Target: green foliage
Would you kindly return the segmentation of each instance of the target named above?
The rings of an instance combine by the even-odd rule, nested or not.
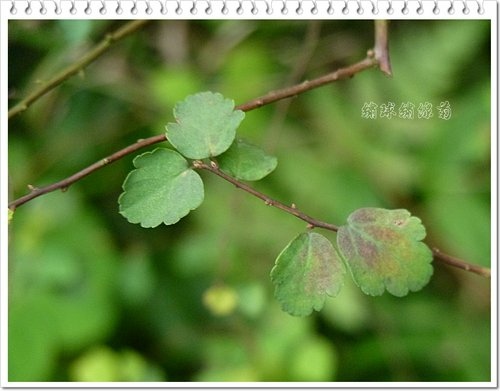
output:
[[[320,338],[313,338],[302,341],[297,345],[290,363],[290,371],[292,375],[292,381],[298,381],[309,382],[331,377],[334,373],[337,365],[337,357],[335,351],[328,345],[324,339]]]
[[[377,208],[362,208],[352,213],[348,219],[348,225],[340,227],[337,238],[337,242],[343,258],[347,262],[355,281],[365,294],[380,295],[386,290],[396,296],[404,296],[410,291],[417,291],[427,284],[432,274],[432,254],[428,247],[419,241],[425,238],[425,229],[418,218],[412,217],[407,210],[388,210]],[[123,186],[124,192],[119,199],[120,213],[133,223],[140,223],[144,227],[155,227],[162,223],[167,225],[174,224],[202,203],[204,196],[202,180],[179,153],[166,149],[156,149],[155,151],[143,154],[134,159],[135,169],[128,175]],[[270,277],[276,286],[275,295],[285,311],[294,316],[305,316],[322,309],[326,296],[336,296],[342,287],[345,271],[343,261],[328,239],[317,233],[308,232],[299,235],[288,244],[278,257]],[[205,158],[224,152],[214,140],[223,140],[222,146],[235,139],[235,130],[243,118],[234,114],[243,114],[234,110],[234,103],[217,93],[205,92],[190,96],[175,106],[174,115],[181,124],[168,124],[173,133],[174,143],[187,156]],[[237,179],[250,180],[260,180],[275,169],[278,159],[268,155],[261,149],[238,139],[219,159],[219,167]],[[232,289],[214,287],[205,293],[204,302],[215,315],[232,313],[237,301]],[[222,126],[225,118],[234,118],[231,126]]]
[[[432,274],[432,252],[421,240],[425,238],[425,229],[418,218],[411,216],[407,210],[389,210],[377,208],[361,208],[352,213],[348,218],[348,225],[340,227],[337,236],[337,241],[341,257],[326,238],[316,233],[303,233],[291,241],[278,257],[275,266],[271,272],[271,278],[276,287],[275,296],[281,302],[283,310],[293,315],[300,316],[309,315],[313,309],[318,311],[322,309],[326,296],[337,296],[343,284],[345,269],[342,259],[346,262],[356,283],[364,293],[375,296],[382,294],[386,290],[396,296],[405,296],[410,291],[417,291],[428,283]]]
[[[134,382],[159,381],[165,380],[161,373],[156,366],[149,363],[140,355],[136,352],[130,350],[126,350],[121,352],[116,352],[105,346],[98,346],[85,353],[72,363],[70,370],[71,381],[82,382]]]
[[[362,208],[352,213],[348,218],[348,225],[340,227],[337,237],[337,241],[340,252],[346,260],[355,281],[365,293],[374,296],[381,295],[385,289],[390,293],[396,296],[404,296],[410,291],[417,291],[427,284],[433,272],[431,264],[433,257],[431,251],[421,240],[425,238],[425,229],[420,220],[412,215],[406,210],[389,210],[377,208]]]
[[[57,358],[62,354],[73,355],[90,344],[108,337],[116,324],[118,310],[114,305],[116,285],[110,285],[108,281],[115,281],[118,268],[117,261],[118,255],[108,234],[101,231],[102,223],[101,218],[86,211],[76,192],[56,194],[45,202],[28,206],[29,213],[16,214],[16,221],[10,226],[16,230],[15,253],[15,266],[10,271],[10,280],[12,287],[9,292],[12,301],[9,307],[9,343],[8,348],[9,368],[9,381],[45,381],[51,379],[56,368]],[[24,228],[19,231],[16,224]]]
[[[120,365],[125,352],[135,352],[162,375],[134,379],[181,381],[266,381],[413,382],[488,382],[491,378],[491,283],[479,277],[434,263],[434,275],[426,288],[401,300],[389,294],[374,298],[366,295],[348,277],[337,298],[326,301],[322,310],[306,317],[288,316],[273,297],[275,286],[268,280],[272,262],[284,244],[305,228],[303,222],[262,204],[205,172],[202,176],[206,192],[203,205],[176,225],[147,230],[128,223],[116,213],[119,189],[133,164],[127,157],[71,186],[66,193],[54,192],[19,207],[9,226],[9,339],[8,374],[11,381],[76,381],[75,363],[87,363],[86,379],[97,380],[100,356],[92,353],[110,345],[112,359]],[[394,75],[390,80],[373,68],[347,80],[248,112],[236,133],[279,158],[278,172],[251,185],[276,199],[292,202],[307,214],[342,224],[351,212],[366,206],[406,208],[419,216],[426,225],[427,240],[448,253],[488,267],[491,261],[490,21],[486,20],[391,21],[390,52]],[[75,77],[35,103],[22,115],[8,122],[9,199],[27,194],[26,184],[38,186],[53,183],[139,139],[161,133],[176,102],[198,91],[220,91],[240,104],[278,88],[325,74],[363,58],[373,41],[373,21],[156,21],[113,47],[84,71],[85,77]],[[102,20],[86,21],[9,20],[9,104],[23,97],[123,22]],[[393,103],[429,101],[436,105],[448,99],[454,111],[451,120],[362,119],[359,112],[364,102]],[[223,287],[239,297],[231,312],[220,316],[202,301],[212,287]]]
[[[224,98],[220,93],[202,92],[188,97],[175,105],[174,116],[179,123],[168,124],[167,138],[187,158],[200,159],[221,155],[220,162],[222,168],[239,179],[248,180],[259,180],[273,171],[277,164],[277,158],[268,155],[258,147],[238,139],[234,142],[236,129],[244,117],[244,113],[234,109],[234,101]],[[119,198],[120,212],[130,223],[137,223],[146,228],[156,227],[162,223],[169,225],[174,224],[202,203],[204,196],[203,182],[197,173],[190,168],[187,160],[175,151],[159,148],[138,156],[133,161],[136,169],[130,172],[123,184],[123,192]]]
[[[244,112],[234,109],[234,101],[224,98],[220,93],[204,92],[189,96],[183,101],[177,103],[174,109],[174,117],[178,123],[168,123],[167,128],[167,138],[178,151],[185,156],[192,159],[201,159],[217,156],[226,151],[233,142],[237,128],[244,117]]]
[[[162,223],[167,225],[174,224],[202,203],[204,197],[203,182],[197,173],[189,168],[188,162],[176,152],[171,150],[158,148],[151,152],[147,152],[135,158],[134,163],[135,168],[127,177],[123,185],[124,193],[119,197],[120,213],[132,223],[139,223],[146,228],[155,227]]]
[[[345,268],[343,264],[329,240],[317,233],[310,232],[300,234],[289,243],[277,258],[275,266],[271,272],[271,278],[276,287],[275,296],[280,302],[284,311],[296,316],[302,316],[309,315],[313,310],[320,311],[327,296],[336,296],[342,286],[345,272]]]
[[[256,181],[262,179],[274,170],[277,165],[277,158],[266,154],[262,149],[256,146],[239,139],[237,139],[226,152],[221,155],[218,159],[218,164],[221,169],[237,179],[248,181]]]

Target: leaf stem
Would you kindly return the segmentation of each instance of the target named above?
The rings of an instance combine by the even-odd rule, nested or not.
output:
[[[264,201],[266,205],[271,206],[284,211],[308,223],[311,228],[317,227],[322,228],[336,232],[339,228],[335,225],[317,220],[301,211],[293,204],[290,206],[284,204],[276,200],[271,198],[246,184],[220,170],[218,164],[214,161],[210,161],[210,165],[199,160],[196,160],[192,162],[194,168],[207,170],[232,184],[238,188]]]
[[[350,78],[362,71],[377,65],[377,60],[373,57],[367,56],[366,58],[356,63],[312,80],[306,80],[299,84],[278,90],[272,91],[267,94],[240,105],[236,106],[236,109],[244,111],[249,111],[280,100],[296,96],[305,92],[333,82]]]
[[[431,249],[435,258],[442,262],[450,266],[454,267],[480,275],[487,278],[491,278],[491,269],[468,263],[460,259],[447,254],[442,252],[442,251],[435,247]]]
[[[348,67],[339,69],[334,72],[310,81],[306,81],[294,86],[271,92],[261,97],[240,105],[235,108],[244,111],[250,111],[282,99],[300,94],[309,90],[325,84],[334,82],[343,78],[351,77],[355,74],[376,64],[373,58],[368,57],[362,61]],[[31,189],[30,193],[9,203],[9,207],[12,211],[17,207],[37,197],[59,189],[66,188],[73,183],[104,166],[99,163],[111,157],[101,159],[101,160],[67,178],[53,184],[40,188]],[[111,156],[119,155],[113,161],[132,153],[141,148],[167,140],[165,134],[160,134],[136,143],[117,152]]]
[[[8,204],[8,208],[13,211],[19,206],[40,196],[59,189],[66,190],[69,186],[90,174],[118,160],[127,155],[147,146],[161,142],[166,140],[166,136],[163,134],[140,140],[135,143],[124,148],[116,152],[111,155],[100,160],[78,172],[58,182],[39,188],[29,185],[30,193],[13,201]]]
[[[302,212],[293,204],[289,206],[275,200],[255,189],[222,171],[214,160],[208,164],[201,161],[197,160],[193,162],[193,167],[197,169],[202,169],[210,172],[218,176],[232,184],[238,188],[264,201],[265,205],[273,206],[302,220],[308,223],[309,228],[313,228],[317,227],[332,231],[337,232],[339,228],[338,226],[318,220]],[[472,264],[447,254],[434,247],[431,250],[435,260],[460,269],[474,273],[487,278],[491,278],[491,269]]]
[[[392,70],[389,56],[388,43],[388,27],[389,21],[385,20],[375,20],[375,37],[374,56],[378,63],[380,70],[388,76],[392,76]]]
[[[135,20],[127,23],[113,32],[106,35],[104,39],[90,51],[84,55],[81,59],[64,69],[49,80],[42,84],[26,97],[11,108],[8,112],[8,119],[10,119],[26,110],[38,99],[74,75],[78,73],[104,53],[112,44],[131,34],[150,21],[147,20]]]
[[[318,78],[289,87],[274,91],[235,107],[243,111],[249,111],[277,101],[295,96],[327,84],[352,77],[359,72],[378,65],[382,72],[391,75],[391,69],[388,52],[388,46],[387,21],[375,21],[375,47],[373,52],[369,51],[368,56],[361,61]],[[111,44],[121,39],[142,27],[147,21],[131,21],[114,32],[106,36],[104,40],[77,62],[59,73],[9,110],[8,115],[9,119],[24,111],[39,98],[91,63],[107,50]],[[165,133],[148,138],[140,140],[108,156],[72,175],[58,182],[39,188],[29,185],[30,193],[13,201],[7,205],[12,212],[18,207],[40,196],[59,189],[66,190],[69,186],[90,174],[140,149],[166,140]],[[317,220],[297,209],[295,205],[289,206],[273,199],[221,171],[215,161],[210,164],[195,160],[192,165],[196,168],[208,170],[243,190],[264,201],[266,205],[273,206],[290,214],[308,223],[310,227],[322,228],[336,232],[338,226]],[[471,264],[442,252],[434,247],[432,251],[435,259],[454,267],[489,278],[491,277],[491,269]]]

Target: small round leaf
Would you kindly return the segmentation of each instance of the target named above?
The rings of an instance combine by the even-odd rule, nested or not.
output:
[[[275,286],[275,296],[280,303],[283,310],[294,316],[305,316],[311,314],[313,310],[319,311],[323,306],[327,295],[334,297],[339,293],[344,281],[345,269],[344,265],[330,241],[322,235],[312,232],[306,232],[299,235],[290,242],[277,258],[276,263],[271,272],[271,278]]]
[[[199,175],[189,167],[188,162],[178,153],[172,150],[159,148],[151,152],[147,152],[136,157],[133,162],[136,169],[130,172],[123,185],[124,192],[119,197],[120,212],[130,223],[140,223],[142,227],[155,227],[163,223],[167,225],[174,224],[202,203],[204,195],[203,183]]]
[[[239,139],[237,139],[226,152],[219,156],[218,163],[221,169],[237,179],[248,181],[256,181],[261,179],[273,171],[277,165],[277,161],[276,157],[268,155],[260,148],[256,146]]]
[[[431,250],[422,241],[426,235],[425,229],[418,218],[410,215],[408,211],[403,209],[395,210],[389,210],[378,208],[361,208],[352,213],[348,218],[348,224],[339,228],[337,236],[337,242],[340,253],[344,258],[353,275],[354,280],[364,293],[375,296],[382,295],[385,289],[390,293],[396,296],[405,296],[410,291],[418,291],[427,284],[433,272],[431,263],[433,258]]]
[[[203,92],[189,96],[174,107],[174,116],[177,123],[168,123],[166,135],[171,144],[184,156],[191,159],[203,159],[218,156],[229,148],[235,138],[236,130],[246,114],[239,110],[234,110],[234,101],[224,98],[220,93]]]

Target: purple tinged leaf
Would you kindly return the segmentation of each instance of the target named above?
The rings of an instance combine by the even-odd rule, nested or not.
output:
[[[323,307],[326,296],[337,296],[343,284],[345,272],[345,267],[339,256],[329,240],[320,234],[312,232],[306,232],[299,235],[290,242],[277,258],[276,263],[271,272],[271,278],[275,286],[275,296],[281,304],[283,310],[294,316],[307,316],[314,310],[319,311]]]
[[[428,283],[433,272],[431,263],[433,258],[431,250],[422,241],[426,235],[425,229],[418,218],[410,215],[408,211],[403,209],[395,210],[389,210],[378,208],[363,208],[355,211],[348,218],[348,224],[339,228],[337,235],[337,242],[339,250],[351,271],[353,278],[360,288],[367,294],[375,296],[381,295],[385,290],[396,296],[405,296],[410,291],[418,291]]]

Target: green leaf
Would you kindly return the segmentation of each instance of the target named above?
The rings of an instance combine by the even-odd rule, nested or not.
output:
[[[177,103],[174,109],[174,116],[177,123],[168,123],[166,135],[171,144],[183,155],[192,159],[202,159],[217,156],[226,151],[230,146],[235,138],[236,130],[244,117],[244,113],[239,110],[234,111],[234,101],[225,98],[219,93],[204,92],[188,96],[185,100]]]
[[[8,208],[8,224],[10,224],[11,220],[12,220],[14,215],[14,211],[12,209]]]
[[[281,304],[283,310],[294,316],[305,316],[310,314],[313,309],[317,311],[321,310],[327,295],[334,297],[338,294],[343,283],[345,272],[345,267],[330,241],[320,234],[312,232],[306,232],[299,235],[290,242],[277,258],[276,263],[271,272],[271,278],[276,287],[275,296]]]
[[[219,156],[218,163],[221,169],[237,179],[249,181],[254,181],[259,180],[271,173],[277,167],[277,158],[266,154],[262,149],[256,146],[239,139],[237,139],[226,152]]]
[[[403,209],[391,210],[376,208],[361,208],[352,213],[348,218],[348,225],[340,227],[337,236],[337,242],[341,254],[345,259],[352,273],[354,280],[364,293],[375,296],[383,294],[385,288],[390,293],[396,296],[404,296],[410,291],[418,291],[427,284],[433,272],[431,263],[433,258],[431,250],[422,242],[426,235],[425,229],[418,218],[410,215],[408,211]]]
[[[169,225],[174,224],[202,203],[204,196],[204,192],[202,180],[194,170],[190,169],[187,161],[178,153],[169,149],[159,148],[151,152],[147,152],[136,157],[133,162],[136,169],[130,172],[123,185],[124,192],[119,196],[120,212],[130,223],[140,223],[142,227],[155,227],[162,223]]]

